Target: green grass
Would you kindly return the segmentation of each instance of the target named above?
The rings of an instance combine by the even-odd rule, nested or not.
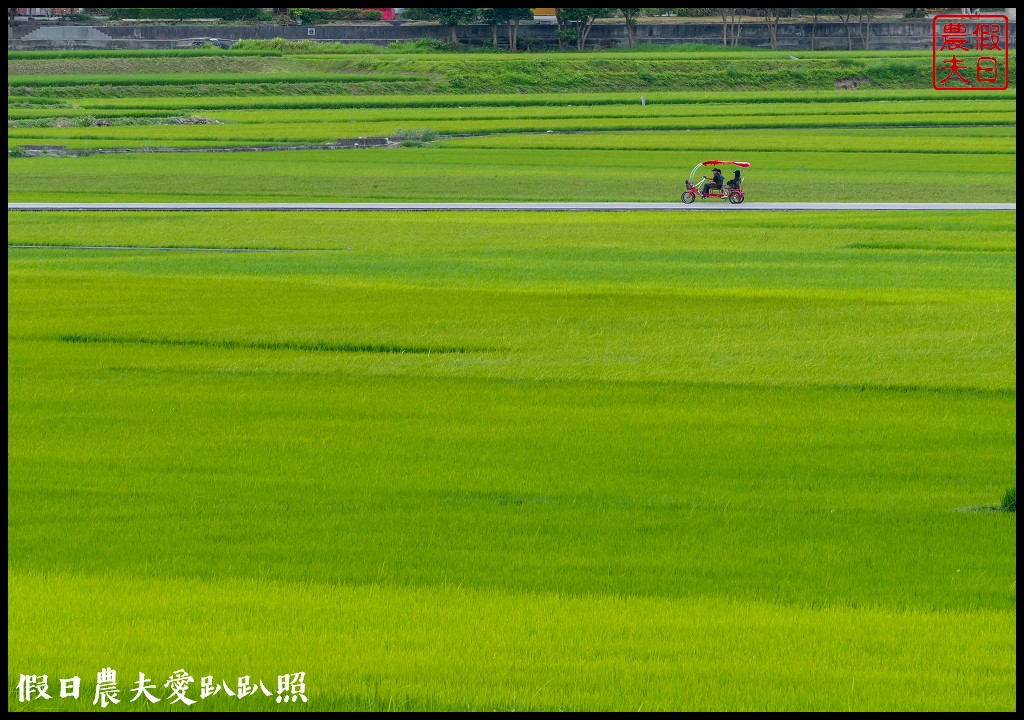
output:
[[[445,141],[441,147],[346,151],[288,151],[245,155],[236,153],[103,155],[74,158],[10,158],[8,164],[8,201],[216,201],[220,200],[307,201],[561,201],[677,201],[692,167],[708,157],[729,155],[753,163],[746,176],[751,201],[944,201],[965,199],[965,188],[979,189],[969,196],[973,201],[1013,201],[1017,195],[1013,128],[1003,130],[979,129],[978,154],[955,154],[969,130],[847,130],[833,141],[819,131],[796,130],[753,133],[690,132],[652,135],[662,152],[641,149],[645,136],[562,136],[550,150],[530,137],[482,152],[477,146],[496,142],[492,138]],[[103,147],[103,141],[65,138],[116,133],[146,137],[158,131],[167,136],[186,135],[191,126],[146,126],[134,128],[76,128],[65,131],[22,129],[13,145],[31,142],[20,134],[40,131],[40,137],[79,147]],[[276,135],[244,135],[234,126],[193,126],[212,130],[204,142],[216,144],[215,134],[258,142],[314,142],[285,123]],[[914,137],[926,138],[935,151],[915,152]],[[135,145],[166,144],[139,139]],[[899,154],[880,150],[890,144]],[[836,152],[821,150],[834,143]]]
[[[169,51],[155,51],[136,54],[132,51],[117,52],[111,56],[105,53],[94,55],[90,53],[81,58],[74,51],[57,53],[51,56],[45,53],[31,59],[8,59],[8,72],[12,82],[26,75],[105,75],[203,74],[308,73],[315,69],[305,62],[280,57],[276,54],[235,56],[222,51],[192,55]]]
[[[946,113],[855,115],[837,115],[825,117],[816,114],[755,118],[721,118],[698,114],[688,117],[579,119],[489,120],[439,120],[431,124],[431,129],[440,134],[479,134],[604,131],[613,132],[648,130],[662,131],[719,129],[722,146],[731,145],[729,136],[757,130],[820,128],[883,127],[891,125],[929,127],[960,126],[968,118],[985,126],[1015,126],[1014,110],[980,114]],[[9,128],[9,146],[20,144],[63,144],[71,147],[106,148],[138,147],[143,143],[157,147],[216,141],[225,146],[259,144],[332,143],[339,137],[387,136],[400,127],[414,123],[422,125],[426,120],[414,117],[375,121],[333,122],[325,121],[272,123],[245,123],[244,128],[237,125],[160,125],[75,128]]]
[[[594,121],[536,120],[523,122],[491,120],[438,122],[406,118],[398,121],[282,123],[222,124],[187,124],[142,122],[120,118],[104,126],[97,126],[86,116],[82,116],[85,127],[9,127],[8,147],[29,144],[58,144],[77,149],[109,149],[208,146],[228,147],[258,145],[332,144],[340,137],[389,136],[410,125],[423,127],[441,135],[586,132],[600,128],[600,132],[655,131],[678,131],[689,124],[691,130],[717,130],[719,149],[744,144],[740,139],[748,132],[834,127],[845,135],[852,125],[856,128],[884,127],[888,122],[933,127],[957,127],[964,120],[962,115],[931,115],[927,117],[906,115],[902,116],[839,116],[823,122],[818,116],[788,117],[781,120],[765,119],[740,123],[720,122],[712,118],[664,119],[649,121],[617,120]],[[1012,129],[1014,112],[988,115],[989,126],[1003,126]],[[525,156],[513,165],[532,164]],[[1001,172],[1006,163],[998,163],[996,172]],[[841,162],[832,169],[839,170],[846,162]]]
[[[817,153],[826,148],[834,153],[879,153],[883,147],[886,153],[978,155],[1016,155],[1016,128],[1002,127],[906,128],[845,129],[840,133],[826,129],[795,129],[777,132],[763,131],[743,133],[741,137],[731,137],[724,143],[722,133],[713,131],[663,132],[654,131],[636,132],[499,134],[443,140],[442,147],[463,148],[537,150],[541,149],[587,151],[592,150],[643,150],[657,152],[678,152],[684,141],[686,151],[735,152],[796,152]]]
[[[57,654],[43,651],[32,633],[55,619],[46,608],[51,597],[61,596],[107,620],[105,636],[136,638],[124,648],[103,644],[99,633],[89,638],[105,650],[101,662],[121,668],[123,704],[134,710],[147,701],[128,704],[127,687],[142,671],[160,684],[184,664],[195,676],[210,675],[233,686],[240,674],[263,680],[273,693],[278,674],[305,671],[310,709],[323,710],[698,710],[884,710],[1013,709],[1015,676],[998,670],[1015,665],[1015,613],[980,610],[952,613],[833,607],[822,609],[741,602],[602,596],[583,598],[564,595],[471,590],[453,583],[435,588],[405,588],[376,584],[368,587],[242,580],[206,581],[60,575],[9,575],[14,614],[10,647],[27,664],[70,676],[94,665],[98,656],[81,636],[52,637]],[[275,710],[274,700],[260,694],[240,702],[221,693],[194,706],[206,710]],[[55,700],[37,705],[73,710],[91,708],[91,697],[80,702]],[[531,658],[544,662],[542,673],[533,671]],[[92,678],[86,676],[83,692],[92,692]]]
[[[286,74],[277,75],[259,74],[185,74],[174,76],[162,73],[145,75],[99,75],[91,74],[69,75],[23,75],[15,77],[12,87],[49,87],[53,86],[68,87],[98,85],[107,86],[130,85],[146,86],[183,85],[191,86],[204,85],[262,83],[307,83],[331,81],[342,83],[376,81],[380,82],[395,81],[426,80],[423,76],[388,74],[355,74],[318,75]]]
[[[879,116],[898,117],[907,115],[962,114],[964,121],[983,124],[987,115],[1015,112],[1015,99],[1002,97],[965,100],[951,100],[894,98],[871,102],[839,103],[832,97],[822,104],[805,97],[797,107],[791,102],[753,104],[704,96],[702,103],[655,102],[642,106],[635,97],[613,105],[586,103],[576,106],[569,97],[559,105],[541,104],[527,106],[521,103],[512,113],[501,98],[495,98],[495,105],[460,107],[457,120],[525,120],[524,129],[529,130],[528,121],[539,119],[594,120],[629,118],[641,121],[646,118],[713,118],[715,122],[728,123],[735,118],[743,119],[748,127],[752,118],[822,116],[865,116],[868,123],[880,123]],[[409,118],[449,122],[455,119],[452,107],[376,107],[246,108],[216,109],[218,119],[239,123],[284,122],[304,123],[316,121],[337,123],[341,120],[380,121]],[[153,109],[124,108],[119,110],[101,110],[85,105],[78,112],[85,114],[107,115],[160,112]],[[9,109],[9,119],[43,116],[54,112],[43,108]]]
[[[1014,212],[626,213],[10,213],[9,245],[130,247],[111,250],[8,248],[8,678],[47,673],[55,697],[62,677],[83,677],[82,699],[22,703],[9,691],[9,710],[91,710],[97,670],[117,668],[124,710],[140,671],[159,686],[178,668],[221,682],[247,675],[276,692],[278,674],[306,671],[310,710],[1011,710],[1016,707],[1016,513],[980,512],[1016,484],[1016,229]],[[430,147],[375,150],[8,158],[8,201],[676,200],[690,167],[712,156],[748,160],[747,189],[752,200],[1016,201],[1015,92],[937,98],[932,90],[652,92],[650,87],[692,88],[696,70],[798,89],[869,69],[906,86],[930,53],[819,53],[804,70],[781,53],[747,51],[711,59],[680,53],[497,54],[246,57],[211,55],[9,57],[9,93],[25,74],[58,76],[213,75],[230,80],[270,73],[326,78],[362,73],[431,75],[431,82],[128,85],[25,87],[9,96],[9,124],[65,117],[130,122],[201,113],[223,126],[9,128],[9,146],[39,142],[94,148],[330,141],[409,128],[489,134],[440,140]],[[218,694],[193,709],[280,710],[271,697],[237,700]]]
[[[1015,513],[1016,509],[1016,485],[1006,491],[1000,504],[1000,509],[1009,512]]]
[[[63,115],[52,115],[14,119],[9,116],[8,128],[91,127],[173,125],[188,122],[192,119],[185,116],[167,116],[158,114],[146,115],[141,114],[125,115],[110,115],[98,118],[92,114],[78,113]]]
[[[932,53],[805,53],[796,61],[786,53],[752,52],[709,55],[705,53],[627,53],[459,54],[400,54],[308,55],[233,57],[229,54],[191,57],[100,58],[29,60],[9,59],[9,94],[31,94],[43,89],[48,95],[110,97],[152,96],[157,81],[163,95],[330,95],[358,93],[361,89],[338,83],[336,79],[354,74],[382,75],[407,74],[432,78],[434,84],[419,89],[420,93],[435,94],[590,92],[599,87],[602,92],[626,91],[833,90],[839,81],[855,79],[875,89],[930,89],[932,82]],[[218,73],[198,82],[192,75],[200,68],[229,68],[237,83]],[[277,75],[294,74],[294,82],[260,82],[257,74]],[[384,83],[375,94],[407,94],[410,89]],[[1015,88],[1015,53],[1009,66],[1009,84]],[[75,74],[84,70],[104,82],[100,83]],[[53,75],[39,74],[48,69]]]
[[[523,95],[503,95],[489,94],[446,96],[427,95],[334,97],[313,96],[165,98],[81,98],[75,101],[80,107],[92,109],[159,109],[168,110],[201,109],[214,110],[393,108],[429,107],[457,109],[482,106],[497,108],[543,106],[638,105],[639,99],[636,93],[591,92],[587,93],[530,93]],[[828,91],[664,92],[645,93],[649,108],[662,105],[717,105],[723,103],[761,104],[794,103],[839,103],[936,101],[935,90],[864,90],[856,93]],[[967,93],[966,97],[946,98],[957,103],[967,101],[991,102],[993,98],[982,93]],[[60,102],[54,98],[9,97],[9,103],[31,101]],[[1015,89],[1002,92],[994,99],[998,101],[1015,100]]]
[[[177,668],[226,680],[252,674],[274,690],[279,673],[306,671],[311,709],[1012,709],[1015,705],[1015,514],[955,512],[1000,495],[1015,472],[1015,225],[1013,213],[587,214],[9,213],[9,243],[139,246],[137,251],[8,250],[9,673],[81,674],[87,699],[64,708],[91,709],[92,672],[114,665],[124,690],[141,670],[160,683]],[[178,253],[140,248],[197,245],[299,249],[288,253]],[[262,694],[246,703],[217,697],[195,707],[274,709]],[[380,348],[463,348],[471,352],[380,352]]]
[[[642,107],[635,97],[616,95],[586,98],[545,96],[514,103],[504,96],[475,96],[463,107],[451,105],[452,99],[431,105],[427,96],[411,97],[408,103],[382,103],[378,100],[336,102],[305,98],[295,103],[254,101],[250,109],[240,97],[223,102],[207,99],[148,102],[76,100],[75,107],[38,107],[18,101],[9,110],[9,147],[25,144],[64,144],[77,149],[265,144],[324,144],[341,137],[390,136],[400,127],[423,127],[441,134],[603,133],[593,138],[558,139],[562,147],[592,148],[642,145],[642,139],[616,143],[604,140],[608,133],[658,132],[663,140],[667,131],[688,131],[675,141],[675,147],[688,147],[695,137],[690,131],[717,130],[714,144],[724,150],[739,144],[748,150],[752,139],[767,147],[766,138],[777,139],[781,147],[794,148],[801,143],[771,129],[844,128],[832,141],[805,146],[819,151],[837,144],[849,150],[876,151],[878,136],[864,135],[852,128],[872,128],[965,126],[964,137],[978,135],[973,130],[985,126],[1006,126],[1005,138],[1015,138],[1016,109],[1014,96],[953,98],[915,93],[875,93],[845,103],[838,93],[758,93],[750,103],[734,93],[653,95],[649,104]],[[167,117],[170,111],[179,114],[200,113],[219,122],[215,125],[179,125],[136,122],[136,118]],[[548,139],[523,140],[473,140],[468,146],[479,147],[552,147]],[[108,120],[108,127],[71,128],[59,125],[78,124],[91,125],[94,118]],[[918,136],[916,132],[892,133],[906,147]],[[946,141],[943,150],[973,150],[973,146]],[[1015,140],[1002,144],[1004,152],[1015,154]],[[843,163],[827,166],[841,170]]]
[[[281,51],[267,48],[237,48],[229,52],[219,48],[209,47],[207,48],[156,50],[150,49],[75,50],[40,50],[8,51],[8,62],[17,61],[37,62],[55,60],[72,60],[105,59],[114,58],[135,60],[145,58],[186,58],[227,56],[252,57],[272,57],[282,55]]]

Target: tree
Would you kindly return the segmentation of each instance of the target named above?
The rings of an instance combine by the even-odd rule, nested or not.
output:
[[[834,8],[805,8],[812,13],[813,21],[812,19],[811,48],[812,51],[816,49],[816,32],[818,24],[819,15],[827,15],[834,14],[835,10]]]
[[[498,27],[502,23],[498,15],[502,8],[481,8],[481,19],[491,28],[492,38],[492,48],[498,50]]]
[[[443,27],[449,28],[451,41],[454,46],[458,44],[457,26],[469,24],[480,18],[480,8],[418,8],[419,12],[415,13],[415,19],[424,19],[435,20]],[[409,14],[407,10],[402,16],[409,18]]]
[[[509,48],[512,53],[518,50],[517,43],[517,39],[519,24],[522,20],[533,20],[533,14],[532,9],[528,8],[508,8],[504,9],[507,14],[507,21]]]
[[[635,33],[637,21],[637,17],[641,14],[642,10],[639,8],[618,8],[622,14],[624,19],[627,31],[627,42],[629,48],[633,48],[635,44]]]
[[[848,42],[848,49],[851,50],[853,49],[852,35],[849,26],[849,21],[854,9],[850,8],[836,8],[835,13],[843,23],[845,29]]]
[[[868,50],[871,30],[870,25],[870,21],[874,14],[874,8],[856,8],[859,22],[858,26],[864,50]]]
[[[523,20],[529,20],[533,18],[532,10],[528,8],[482,8],[482,17],[492,28],[492,39],[495,49],[498,44],[498,26],[502,24],[507,25],[508,41],[509,50],[513,52],[517,51],[517,38],[519,23]]]
[[[587,38],[595,20],[599,18],[607,17],[613,14],[614,9],[608,8],[556,8],[556,16],[560,49],[565,50],[568,42],[575,42],[578,50],[584,50]]]
[[[728,47],[730,44],[735,47],[737,45],[741,28],[739,20],[742,14],[742,8],[720,8],[720,12],[723,24],[723,46]]]
[[[769,33],[770,48],[774,49],[778,49],[778,27],[781,16],[790,14],[788,9],[780,8],[764,8],[757,11],[764,17]]]

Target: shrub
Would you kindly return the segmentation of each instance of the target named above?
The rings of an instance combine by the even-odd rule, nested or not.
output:
[[[1008,489],[1003,498],[1000,507],[1003,511],[1015,513],[1016,507],[1016,486]]]
[[[373,54],[382,52],[382,48],[366,43],[323,42],[307,40],[288,40],[281,38],[271,39],[245,39],[237,41],[231,48],[231,52],[275,52],[282,55],[295,54]]]
[[[394,41],[387,46],[388,52],[416,54],[417,53],[446,52],[455,50],[455,47],[450,43],[427,38],[416,39],[418,40],[404,41]]]
[[[397,128],[389,137],[401,141],[404,147],[406,142],[416,142],[421,144],[438,139],[438,131],[431,129],[411,129]]]
[[[517,46],[520,51],[527,52],[533,52],[542,51],[547,49],[547,42],[543,37],[531,35],[522,35],[517,38]]]
[[[304,24],[320,24],[341,21],[380,21],[383,16],[379,10],[361,9],[336,9],[330,10],[306,8],[295,8],[290,11],[290,16]]]
[[[919,64],[906,60],[887,59],[873,63],[865,69],[865,75],[873,81],[883,81],[910,82],[922,76],[929,66],[923,62]]]
[[[253,20],[268,21],[272,19],[272,14],[260,8],[110,8],[109,17],[114,20],[126,19],[181,20],[205,18],[215,18],[223,20]]]
[[[232,45],[230,49],[231,53],[259,51],[271,51],[283,54],[290,52],[294,52],[293,48],[301,42],[312,45],[311,41],[290,41],[280,37],[271,39],[243,39],[239,40]]]
[[[41,96],[18,96],[12,95],[8,97],[8,107],[38,107],[45,106],[65,108],[70,107],[69,103],[57,98]]]
[[[692,42],[686,43],[661,44],[646,42],[639,42],[632,48],[616,48],[616,50],[632,53],[642,52],[675,53],[697,53],[701,54],[714,53],[735,53],[737,48],[722,46],[721,44],[713,45]],[[742,52],[747,53],[765,50],[770,52],[770,48],[743,47]]]

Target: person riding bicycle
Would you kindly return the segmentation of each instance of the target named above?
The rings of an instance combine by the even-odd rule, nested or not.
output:
[[[739,169],[734,172],[734,178],[726,183],[726,187],[731,190],[739,190],[741,183],[741,173]]]
[[[715,167],[713,172],[713,176],[709,181],[704,184],[702,191],[702,197],[706,198],[709,192],[713,189],[720,192],[723,190],[724,182],[724,176],[719,168]]]

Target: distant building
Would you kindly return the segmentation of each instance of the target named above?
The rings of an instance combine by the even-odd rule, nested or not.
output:
[[[531,9],[535,22],[550,23],[557,23],[557,9],[553,8],[537,8]]]
[[[56,17],[78,13],[82,12],[84,8],[15,8],[17,16],[38,17]]]

